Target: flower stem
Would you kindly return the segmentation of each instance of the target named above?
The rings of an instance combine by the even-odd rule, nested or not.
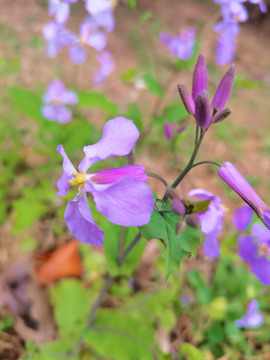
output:
[[[121,266],[124,262],[126,258],[132,249],[134,248],[141,238],[141,232],[140,230],[133,240],[126,249],[121,255],[118,259],[118,266]]]
[[[193,164],[192,168],[193,166],[193,168],[200,165],[205,164],[210,164],[215,165],[219,167],[223,166],[222,165],[221,163],[214,161],[208,160],[204,160],[206,161],[201,161]]]
[[[168,184],[164,178],[157,174],[151,172],[145,171],[146,174],[150,177],[152,177],[158,180],[164,184],[167,189],[168,185]]]

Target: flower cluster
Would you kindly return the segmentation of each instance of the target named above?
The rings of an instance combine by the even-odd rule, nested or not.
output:
[[[248,13],[246,8],[243,3],[247,1],[254,4],[259,4],[261,11],[265,13],[267,10],[264,0],[214,0],[215,3],[221,6],[222,21],[214,25],[214,31],[221,34],[217,39],[216,58],[216,63],[220,65],[224,65],[229,63],[234,60],[236,44],[235,38],[239,32],[240,27],[238,22],[243,22],[247,21],[248,17]]]
[[[164,45],[169,47],[171,55],[175,57],[179,58],[183,60],[187,60],[193,55],[195,42],[195,33],[194,29],[190,29],[186,31],[180,31],[178,35],[177,36],[173,36],[169,34],[163,32],[159,35],[161,43]]]
[[[89,167],[101,160],[116,156],[124,156],[129,154],[139,136],[139,132],[133,122],[123,117],[118,117],[107,122],[104,126],[102,138],[95,144],[84,147],[85,158],[79,163],[79,171],[77,171],[67,156],[62,145],[58,146],[57,150],[63,157],[63,173],[57,184],[59,196],[66,196],[68,189],[72,186],[78,186],[78,193],[73,200],[69,200],[64,216],[68,227],[75,237],[83,243],[98,246],[103,245],[103,241],[104,233],[96,224],[90,211],[86,195],[87,193],[91,194],[95,202],[97,211],[106,216],[109,221],[115,224],[125,226],[141,226],[148,223],[154,207],[154,198],[150,188],[146,185],[147,177],[144,171],[144,166],[140,165],[131,165],[98,171],[88,171]]]
[[[234,82],[236,70],[236,66],[232,65],[221,80],[215,93],[210,108],[210,104],[207,91],[207,72],[206,63],[204,55],[200,54],[198,57],[193,73],[192,96],[191,96],[186,88],[183,84],[179,85],[179,92],[183,103],[188,113],[194,116],[197,124],[200,128],[207,130],[210,125],[224,120],[231,112],[229,108],[224,108],[230,96]],[[211,106],[213,110],[211,115]]]
[[[69,9],[70,3],[74,3],[78,0],[50,0],[49,9],[49,14],[55,16],[55,21],[49,23],[44,26],[43,33],[45,39],[47,43],[47,55],[50,57],[55,57],[63,47],[67,47],[69,52],[70,59],[76,64],[83,64],[86,60],[86,47],[89,46],[94,48],[98,53],[98,60],[100,64],[100,70],[93,80],[96,85],[102,84],[114,68],[114,61],[109,51],[105,49],[107,42],[107,37],[104,30],[110,32],[114,30],[115,22],[113,15],[114,2],[107,0],[86,0],[85,7],[89,14],[81,24],[79,35],[73,33],[64,27],[69,15]]]

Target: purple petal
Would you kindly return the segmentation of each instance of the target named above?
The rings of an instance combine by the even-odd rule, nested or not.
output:
[[[110,0],[86,0],[85,8],[90,14],[95,15],[99,13],[104,11],[111,10],[112,8],[112,4]]]
[[[211,200],[215,198],[215,196],[210,192],[206,190],[202,189],[201,189],[197,188],[199,189],[194,189],[189,192],[188,195],[188,196],[193,197],[197,197],[205,199],[211,199]]]
[[[57,182],[58,193],[57,191],[56,195],[61,196],[66,196],[67,193],[70,187],[70,183],[68,182],[74,177],[67,174],[68,173],[63,172],[62,176],[60,178]]]
[[[206,239],[203,245],[203,250],[205,255],[211,258],[215,258],[219,256],[220,255],[220,251],[218,242],[217,238],[217,234],[215,231],[208,234],[207,233]]]
[[[171,210],[178,215],[185,215],[186,210],[185,206],[182,201],[176,198],[173,198],[171,205]]]
[[[102,246],[104,242],[103,243],[104,233],[98,227],[95,223],[93,219],[92,215],[90,211],[87,199],[86,194],[78,194],[73,200],[69,200],[65,212],[64,217],[68,227],[72,234],[81,242],[85,244],[91,244],[97,247]]]
[[[197,95],[202,92],[207,90],[207,74],[206,61],[204,55],[200,54],[195,65],[193,73],[193,74],[192,97],[195,103]]]
[[[104,51],[98,55],[98,60],[100,63],[100,67],[98,73],[94,76],[93,80],[94,84],[98,85],[102,85],[106,79],[110,74],[113,70],[115,65],[111,53],[108,51]]]
[[[215,60],[218,65],[225,65],[233,61],[235,56],[235,51],[236,45],[234,40],[232,39],[225,39],[221,37],[217,38],[217,42],[216,55]]]
[[[89,45],[94,48],[98,51],[99,51],[103,50],[106,46],[107,40],[107,36],[101,31],[96,31],[96,32],[92,34],[89,36],[87,41],[88,45]]]
[[[62,124],[69,122],[71,119],[71,111],[67,108],[64,106],[56,106],[57,111],[56,116],[56,121]]]
[[[240,237],[238,237],[237,242],[238,240],[239,249],[238,254],[242,259],[250,264],[256,261],[257,257],[258,250],[255,244],[253,237],[248,235],[244,235]]]
[[[105,215],[109,221],[118,225],[127,226],[141,226],[147,224],[150,220],[151,215],[154,207],[154,197],[149,187],[143,182],[133,178],[123,178],[111,185],[99,185],[93,184],[92,189],[86,191],[92,192],[96,206],[97,211]]]
[[[257,328],[263,324],[264,320],[262,315],[258,310],[258,303],[256,300],[252,300],[249,305],[247,309],[247,314],[240,319],[235,321],[236,326],[240,327]]]
[[[162,44],[166,46],[169,46],[171,42],[174,38],[172,35],[165,33],[163,33],[163,32],[159,34],[159,37]]]
[[[199,213],[199,216],[201,224],[202,231],[205,235],[206,234],[210,233],[216,229],[221,219],[221,223],[222,222],[222,218],[224,214],[220,212],[219,206],[215,206],[212,202],[210,204],[207,211],[203,213]]]
[[[236,210],[233,216],[233,223],[237,230],[239,231],[243,231],[247,229],[250,224],[252,220],[253,214],[253,210],[248,206],[244,204],[244,205]]]
[[[102,27],[109,32],[111,32],[114,30],[115,24],[115,20],[112,12],[109,8],[109,10],[97,13],[95,16],[95,20],[98,26],[101,27]]]
[[[180,84],[178,87],[179,93],[182,101],[186,109],[189,114],[194,115],[195,113],[195,104],[193,100],[188,91],[184,85]]]
[[[51,121],[55,121],[56,119],[57,106],[51,105],[45,105],[41,107],[41,112],[44,118]]]
[[[75,92],[71,90],[67,90],[64,95],[62,100],[64,104],[73,105],[75,105],[78,101],[78,96],[76,92],[75,94]]]
[[[123,117],[117,117],[117,118],[107,121],[104,126],[101,140],[95,144],[84,147],[85,159],[81,161],[79,167],[80,171],[87,171],[88,168],[99,160],[114,156],[123,156],[128,155],[131,151],[133,147],[139,136],[139,132],[134,124],[132,120],[129,120]]]
[[[73,45],[69,48],[69,53],[70,57],[73,62],[74,63],[79,65],[85,62],[86,60],[86,53],[84,49],[81,45],[77,44]]]
[[[255,262],[251,263],[251,271],[258,279],[261,283],[263,285],[270,285],[270,262],[265,256],[261,256]]]
[[[124,177],[131,177],[143,182],[146,182],[148,178],[144,171],[145,167],[141,165],[129,165],[125,166],[116,168],[108,169],[89,173],[91,174],[90,181],[96,184],[111,184],[115,182]]]
[[[222,110],[217,112],[213,117],[211,121],[213,124],[216,123],[221,122],[227,118],[231,113],[231,109],[227,108],[226,108]]]
[[[65,88],[63,82],[59,80],[53,80],[49,85],[46,92],[43,96],[43,101],[46,103],[54,102],[55,100],[59,100],[62,104],[62,98],[64,97],[65,93]]]
[[[254,223],[251,230],[251,235],[258,240],[258,244],[270,243],[270,230],[266,228],[262,225],[259,223]]]
[[[77,170],[76,170],[66,154],[64,149],[62,145],[57,146],[57,150],[61,155],[63,158],[63,169],[64,171],[61,177],[58,181],[57,183],[58,193],[55,195],[62,196],[66,196],[68,190],[70,186],[69,181],[70,180],[72,179],[74,175],[72,174],[77,174]]]
[[[168,122],[164,122],[164,131],[166,136],[169,141],[173,138],[172,137],[170,125]]]
[[[217,110],[218,111],[222,110],[226,104],[230,96],[234,83],[236,71],[236,65],[232,65],[224,76],[221,80],[215,93],[213,99],[211,106]]]
[[[210,105],[207,92],[203,90],[203,92],[197,95],[195,102],[195,116],[196,122],[198,126],[206,130],[209,126],[211,118],[211,112]]]
[[[58,23],[62,24],[66,22],[69,16],[69,4],[64,2],[60,3],[56,5],[55,20]]]

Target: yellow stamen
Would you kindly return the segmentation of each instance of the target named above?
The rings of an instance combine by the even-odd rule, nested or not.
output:
[[[112,7],[116,7],[116,6],[118,2],[118,0],[111,0],[110,2]]]
[[[79,186],[78,192],[79,191],[81,193],[80,189],[82,189],[80,188],[86,185],[85,178],[85,174],[78,173],[78,174],[73,173],[73,175],[76,177],[73,179],[69,180],[70,185],[73,186]]]
[[[269,253],[269,249],[267,245],[265,244],[260,244],[262,245],[258,245],[259,251],[259,255],[268,255]]]

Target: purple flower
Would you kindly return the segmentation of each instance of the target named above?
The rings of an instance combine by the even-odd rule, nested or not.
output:
[[[86,0],[85,8],[91,15],[95,15],[104,11],[113,10],[114,7],[116,6],[117,2],[116,0]]]
[[[51,16],[55,16],[55,22],[61,24],[65,23],[67,20],[69,16],[70,6],[71,3],[74,3],[78,0],[49,0],[49,9],[48,9],[50,17]]]
[[[167,121],[165,122],[164,123],[164,131],[166,136],[169,141],[173,139],[172,138],[176,136],[184,131],[186,127],[184,126],[180,126],[175,122],[174,122],[171,124],[170,125]]]
[[[239,249],[238,254],[244,261],[250,264],[250,270],[259,280],[263,285],[270,285],[270,262],[269,258],[270,252],[270,231],[258,223],[255,223],[252,228],[251,232],[252,236],[246,235],[239,237],[238,240]]]
[[[144,172],[144,166],[138,165],[131,165],[106,170],[87,172],[90,166],[101,160],[114,156],[124,156],[129,154],[139,136],[139,132],[133,122],[123,117],[119,117],[108,121],[104,126],[102,138],[95,144],[84,147],[85,158],[79,163],[79,173],[74,167],[67,156],[62,145],[58,146],[57,151],[63,156],[63,166],[64,172],[57,184],[59,196],[65,196],[70,186],[78,186],[78,194],[73,200],[69,200],[64,216],[68,227],[75,237],[83,243],[98,246],[103,245],[103,240],[104,234],[95,223],[90,211],[86,195],[87,191],[91,194],[95,202],[97,211],[106,216],[109,221],[115,224],[125,226],[141,226],[148,223],[154,207],[154,199],[150,189],[145,183],[148,177]]]
[[[50,57],[55,57],[59,52],[63,46],[67,46],[70,42],[72,38],[72,34],[66,29],[64,27],[62,24],[58,24],[53,22],[50,22],[45,25],[43,29],[43,35],[47,43],[47,55]]]
[[[212,258],[216,258],[220,255],[220,251],[217,238],[218,234],[222,229],[223,218],[225,213],[222,206],[222,201],[220,197],[215,196],[210,192],[203,189],[195,189],[190,191],[188,195],[211,200],[211,201],[206,212],[202,213],[198,213],[201,225],[202,232],[206,235],[206,239],[203,245],[203,248],[205,255]]]
[[[71,117],[71,111],[63,105],[74,105],[78,102],[78,97],[75,92],[70,90],[66,90],[63,83],[59,80],[53,80],[50,84],[46,92],[43,97],[43,102],[45,103],[42,107],[41,111],[43,116],[47,119],[52,121],[56,121],[60,123],[66,123],[70,121]]]
[[[253,215],[253,210],[247,205],[245,204],[236,210],[233,216],[233,223],[237,230],[240,231],[245,231],[251,223]]]
[[[186,60],[190,58],[193,55],[195,42],[195,33],[194,29],[190,29],[186,31],[180,31],[178,35],[177,36],[173,36],[166,33],[160,33],[159,37],[162,44],[169,47],[172,56],[177,57],[181,59]]]
[[[246,180],[235,167],[234,165],[227,161],[223,166],[219,168],[218,173],[221,178],[252,208],[259,218],[260,218],[267,228],[270,228],[270,210],[269,206],[265,204]]]
[[[204,55],[200,54],[194,67],[192,85],[192,98],[187,89],[182,84],[178,86],[181,99],[186,109],[189,113],[194,115],[197,126],[206,129],[212,124],[225,119],[231,112],[227,109],[224,113],[220,113],[218,117],[214,117],[217,110],[221,111],[226,104],[230,96],[234,82],[235,76],[235,65],[232,66],[223,77],[214,95],[212,106],[214,111],[211,117],[211,112],[207,90],[207,69]]]
[[[246,8],[242,3],[246,1],[247,0],[214,0],[215,3],[221,5],[221,11],[224,18],[233,18],[238,21],[243,22],[245,22],[248,18],[248,13]]]
[[[257,328],[262,325],[264,321],[263,316],[258,310],[258,301],[256,300],[252,300],[248,306],[247,310],[247,314],[240,319],[235,321],[236,326],[238,327]]]
[[[96,74],[95,75],[93,79],[94,84],[98,85],[102,85],[113,70],[115,65],[113,58],[110,52],[106,50],[98,54],[97,58],[100,63],[100,67],[98,73]]]

